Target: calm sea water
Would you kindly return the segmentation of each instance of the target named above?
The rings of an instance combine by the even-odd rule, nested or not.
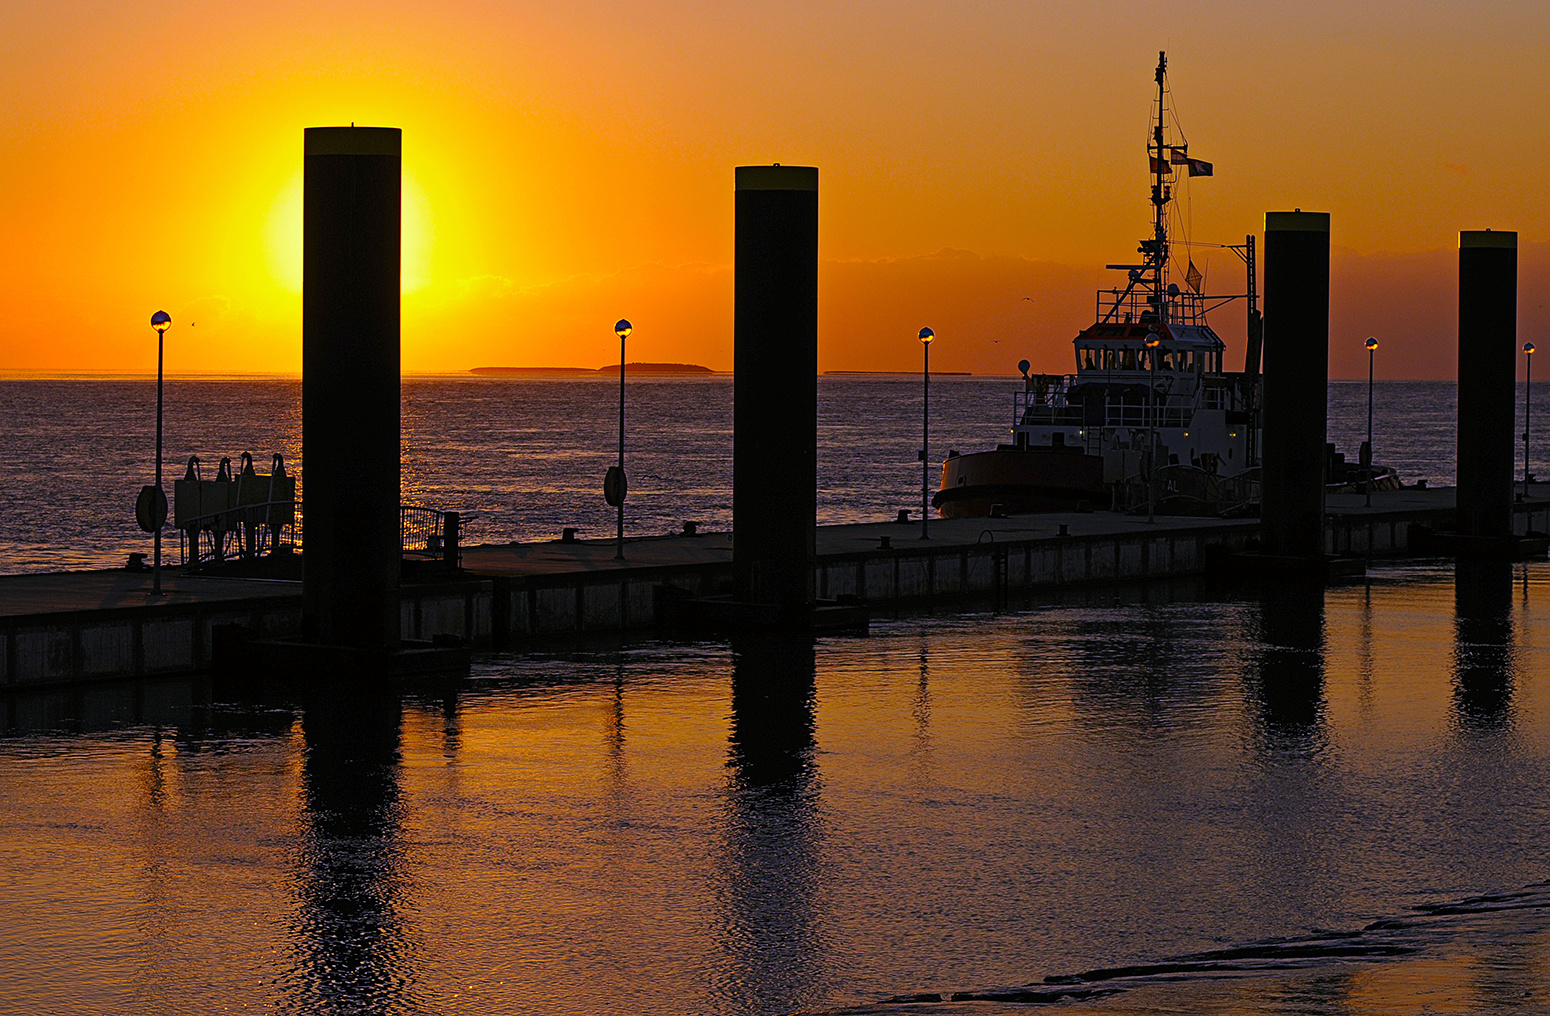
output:
[[[601,496],[602,477],[617,453],[617,386],[606,379],[409,378],[403,383],[403,497],[408,502],[464,512],[471,542],[555,539],[564,526],[577,526],[583,535],[610,536],[615,518]],[[0,573],[119,566],[130,551],[148,550],[151,542],[133,523],[133,498],[154,473],[154,380],[0,380],[0,503]],[[627,385],[628,531],[644,535],[676,531],[685,519],[730,527],[732,381],[729,377],[638,380]],[[905,377],[825,377],[819,382],[819,522],[875,521],[919,505],[920,379]],[[181,476],[188,457],[196,454],[212,477],[220,457],[252,452],[261,471],[278,451],[293,472],[301,464],[300,382],[253,378],[227,381],[177,380],[167,383],[164,444],[168,477]],[[1375,453],[1410,482],[1452,483],[1455,451],[1455,395],[1452,383],[1384,382],[1376,386]],[[1007,436],[1017,380],[1002,378],[938,378],[931,387],[932,454],[988,447]],[[1329,388],[1330,437],[1354,458],[1366,428],[1366,385],[1338,381]],[[1535,390],[1535,418],[1550,423],[1550,384]]]
[[[198,688],[172,683],[6,699],[0,775],[0,1010],[57,1013],[778,1013],[798,1010],[1008,1012],[1014,1004],[895,1007],[881,1000],[921,992],[986,991],[1085,974],[1080,988],[1119,992],[1079,1003],[1078,1012],[1550,1012],[1550,681],[1550,564],[1461,571],[1450,564],[1376,568],[1370,582],[1315,592],[1220,593],[1185,585],[993,614],[882,619],[868,636],[799,641],[641,642],[482,658],[458,691],[254,705],[209,702]]]
[[[196,681],[129,684],[0,700],[0,1010],[21,1012],[556,1013],[1014,1012],[1030,990],[1108,993],[1061,1003],[1070,1012],[1550,1012],[1550,621],[1550,564],[1466,568],[1424,562],[1375,568],[1369,582],[1316,592],[1215,590],[1192,583],[1086,592],[1081,599],[990,614],[882,618],[868,636],[799,641],[641,641],[482,657],[457,689],[256,704],[222,701]],[[606,536],[612,521],[597,489],[613,453],[615,390],[607,382],[411,379],[404,384],[405,499],[472,512],[474,539],[551,539],[564,524]],[[149,474],[154,384],[139,381],[0,381],[2,571],[114,565],[147,543],[132,525],[131,496]],[[631,531],[662,532],[688,518],[729,523],[731,382],[718,378],[631,384]],[[918,390],[913,379],[827,378],[821,383],[820,512],[825,521],[887,517],[918,502]],[[171,382],[168,387],[168,458],[299,452],[299,389],[293,381]],[[1379,385],[1376,446],[1408,479],[1452,480],[1453,386]],[[1006,431],[1012,381],[944,378],[932,391],[933,448],[982,448]],[[1331,436],[1353,451],[1365,427],[1365,385],[1331,385]],[[961,990],[1003,1001],[884,1005],[888,997]]]

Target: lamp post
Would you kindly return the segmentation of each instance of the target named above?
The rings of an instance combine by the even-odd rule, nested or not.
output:
[[[1372,445],[1373,427],[1373,388],[1375,351],[1378,346],[1378,342],[1375,337],[1368,337],[1365,342],[1365,347],[1369,353],[1369,377],[1367,407],[1367,438],[1363,449],[1362,464],[1365,471],[1365,507],[1371,507],[1371,497],[1374,474]]]
[[[1147,452],[1148,470],[1147,482],[1148,488],[1148,524],[1155,524],[1156,435],[1158,410],[1155,383],[1160,337],[1155,327],[1149,329],[1144,342],[1146,349],[1150,351],[1149,399],[1151,406],[1149,439]]]
[[[160,567],[161,563],[161,531],[164,520],[165,495],[163,490],[162,469],[163,447],[163,394],[164,334],[173,321],[166,311],[156,311],[149,322],[158,335],[158,363],[156,421],[155,494],[152,508],[154,525],[153,560],[153,594],[159,595],[161,591]]]
[[[624,469],[625,435],[625,358],[626,340],[633,330],[631,322],[624,318],[616,323],[614,330],[620,341],[619,423],[618,456],[618,465],[609,471],[610,477],[605,483],[605,497],[617,507],[617,547],[614,560],[624,561],[624,503],[627,491],[627,482]]]
[[[1525,419],[1523,435],[1525,460],[1524,465],[1523,497],[1527,501],[1530,478],[1530,430],[1531,408],[1531,372],[1532,354],[1537,350],[1533,342],[1526,342],[1522,347],[1525,354]]]
[[[919,331],[918,336],[923,348],[923,421],[921,457],[922,467],[921,493],[922,497],[922,526],[921,539],[928,539],[929,507],[929,441],[929,347],[934,337],[934,331],[926,326]]]

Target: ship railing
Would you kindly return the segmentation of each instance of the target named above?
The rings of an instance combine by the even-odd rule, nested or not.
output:
[[[1132,323],[1159,320],[1163,322],[1184,325],[1202,325],[1206,323],[1208,298],[1203,294],[1186,291],[1165,298],[1160,306],[1153,303],[1150,292],[1138,288],[1099,290],[1096,294],[1096,320],[1103,322]]]
[[[1069,392],[1079,379],[1076,375],[1032,375],[1026,379],[1023,389],[1014,393],[1013,426],[1093,426],[1134,428],[1151,426],[1154,421],[1154,413],[1148,399],[1106,401],[1100,410],[1095,406],[1091,414],[1084,403],[1069,403]],[[1160,428],[1185,428],[1191,424],[1195,410],[1193,406],[1164,406],[1155,411],[1155,425]],[[1157,385],[1158,402],[1167,402],[1175,380],[1171,378]],[[1225,399],[1226,391],[1213,389],[1206,392],[1208,409],[1213,398]]]
[[[1014,392],[1014,424],[1082,424],[1083,410],[1081,404],[1073,405],[1068,403],[1068,393],[1076,381],[1075,375],[1059,375],[1041,374],[1026,377],[1023,391]]]
[[[1161,408],[1155,413],[1144,404],[1109,403],[1106,407],[1103,425],[1107,427],[1139,428],[1144,429],[1154,424],[1160,429],[1188,427],[1194,414],[1193,408]]]
[[[1100,426],[1110,428],[1144,429],[1154,424],[1161,429],[1183,429],[1190,425],[1194,415],[1194,408],[1163,408],[1155,413],[1143,403],[1109,403],[1104,408]],[[1026,404],[1020,401],[1017,406],[1015,422],[1023,426],[1089,426],[1097,422],[1090,418],[1082,406],[1051,406],[1039,403]]]
[[[1052,406],[1040,403],[1018,405],[1015,412],[1015,421],[1025,425],[1035,425],[1042,424],[1064,426],[1081,426],[1084,422],[1084,412],[1082,406]]]
[[[1149,482],[1149,471],[1145,468],[1114,483],[1114,511],[1130,513],[1147,510],[1150,498],[1154,498],[1156,504],[1167,504],[1169,514],[1233,516],[1247,505],[1258,500],[1260,495],[1259,478],[1254,470],[1228,476],[1218,475],[1195,465],[1171,464],[1157,467],[1155,492]]]

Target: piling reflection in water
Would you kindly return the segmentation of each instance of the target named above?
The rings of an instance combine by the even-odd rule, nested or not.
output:
[[[1229,591],[1226,599],[1137,603],[1117,596],[1011,614],[904,616],[857,638],[652,643],[484,658],[456,697],[421,688],[402,702],[198,705],[190,689],[113,687],[15,697],[16,727],[0,748],[0,961],[8,973],[0,1010],[24,1012],[403,1012],[708,1013],[827,1011],[909,992],[993,988],[1210,952],[1208,973],[1106,980],[1126,993],[1061,1010],[1340,1013],[1539,1010],[1550,930],[1542,845],[1550,840],[1550,699],[1530,679],[1550,669],[1538,592],[1550,588],[1550,563],[1527,563],[1512,598],[1512,634],[1472,635],[1472,583],[1448,564],[1374,566],[1370,584],[1309,591]],[[1505,659],[1508,726],[1479,733],[1459,721],[1485,645]],[[1306,928],[1332,929],[1305,950]]]
[[[306,744],[303,766],[303,799],[306,823],[297,888],[299,898],[292,931],[296,962],[290,994],[299,1010],[317,1013],[379,1011],[412,1006],[411,962],[402,925],[403,893],[398,840],[401,818],[400,781],[401,704],[395,694],[381,689],[352,688],[349,694],[318,694],[305,704],[302,726]]]
[[[826,944],[817,909],[822,831],[819,810],[821,783],[815,756],[815,650],[811,636],[744,636],[733,641],[732,715],[729,736],[729,808],[725,832],[724,941],[730,963],[721,990],[742,1011],[767,1012],[797,1009],[824,981],[823,960]]]
[[[1319,743],[1324,702],[1324,588],[1319,584],[1287,582],[1266,585],[1261,594],[1260,627],[1261,645],[1256,658],[1258,676],[1256,692],[1263,729],[1272,747],[1314,749]]]
[[[1455,564],[1455,607],[1454,698],[1458,721],[1465,729],[1488,730],[1510,724],[1515,665],[1514,630],[1512,618],[1513,575],[1511,563],[1503,561],[1460,559]]]
[[[914,746],[911,753],[916,767],[925,771],[931,752],[931,701],[929,655],[927,645],[923,638],[918,653],[918,680],[915,694],[911,703],[911,715],[915,721]]]

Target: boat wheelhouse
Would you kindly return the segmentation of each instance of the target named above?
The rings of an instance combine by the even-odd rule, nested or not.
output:
[[[1122,481],[1143,467],[1139,457],[1155,429],[1159,464],[1189,464],[1213,473],[1236,472],[1249,466],[1254,446],[1251,422],[1253,395],[1241,376],[1223,371],[1225,344],[1205,320],[1206,298],[1194,293],[1167,292],[1155,305],[1134,291],[1100,294],[1110,305],[1074,339],[1075,373],[1026,375],[1023,391],[1017,393],[1012,445],[1017,448],[1051,447],[1080,450],[1104,459],[1103,483]]]
[[[1248,482],[1222,482],[1253,467],[1257,450],[1256,413],[1260,335],[1255,286],[1255,244],[1252,235],[1241,245],[1209,245],[1235,253],[1247,267],[1247,290],[1231,296],[1206,296],[1193,261],[1186,259],[1185,288],[1169,281],[1171,241],[1167,211],[1172,201],[1175,169],[1190,176],[1212,174],[1212,164],[1188,157],[1186,145],[1167,140],[1166,54],[1159,54],[1156,115],[1148,148],[1152,175],[1153,233],[1139,244],[1140,263],[1106,266],[1127,272],[1127,286],[1098,292],[1093,323],[1074,339],[1075,371],[1069,374],[1030,374],[1028,361],[1022,361],[1023,389],[1016,393],[1010,442],[986,452],[948,455],[933,503],[946,518],[1093,507],[1130,508],[1155,501],[1161,475],[1168,474],[1166,493],[1207,506],[1252,495]],[[1226,345],[1206,320],[1210,311],[1241,297],[1248,307],[1245,371],[1228,372],[1224,364]]]

